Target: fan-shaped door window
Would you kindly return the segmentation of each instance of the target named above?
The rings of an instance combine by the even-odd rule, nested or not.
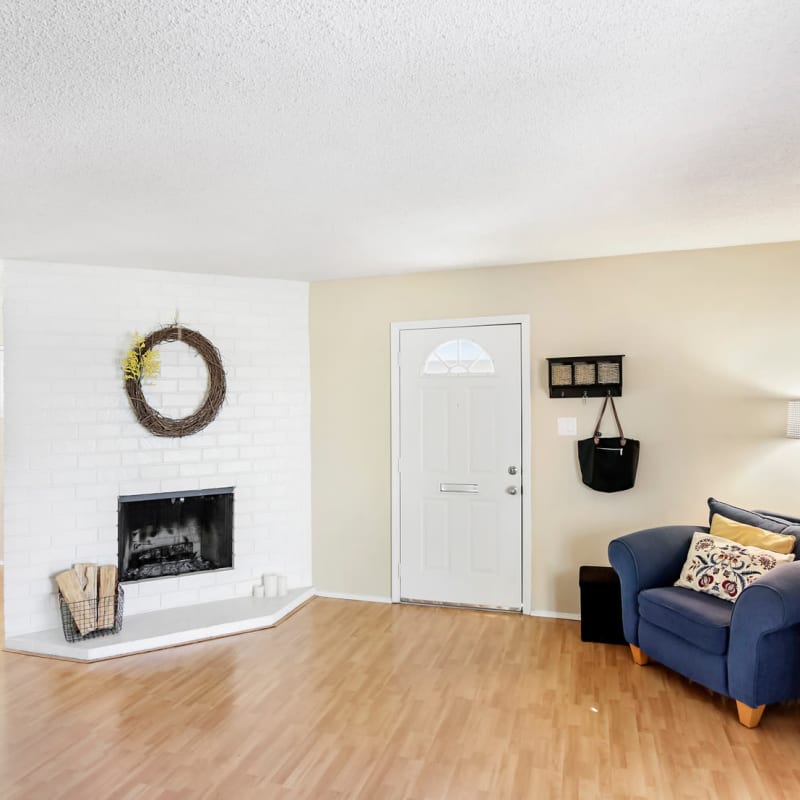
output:
[[[477,376],[493,375],[495,371],[493,360],[485,350],[474,341],[467,339],[456,339],[445,342],[434,349],[427,358],[422,371],[423,375],[470,375]]]

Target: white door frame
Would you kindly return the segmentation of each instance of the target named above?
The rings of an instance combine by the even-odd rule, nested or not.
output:
[[[391,592],[392,602],[400,602],[400,489],[399,466],[400,432],[399,396],[400,389],[399,370],[400,334],[403,330],[449,328],[517,324],[521,326],[521,385],[522,473],[521,478],[522,496],[522,608],[524,614],[531,614],[531,521],[530,517],[531,479],[530,321],[529,315],[508,315],[502,316],[399,322],[391,323]]]

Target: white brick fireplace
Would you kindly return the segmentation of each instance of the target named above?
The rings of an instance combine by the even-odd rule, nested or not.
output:
[[[308,314],[306,283],[84,266],[6,261],[4,267],[6,377],[5,382],[5,625],[8,638],[59,626],[52,575],[78,561],[117,563],[117,499],[121,495],[234,486],[234,569],[126,584],[125,618],[146,612],[247,596],[264,571],[284,573],[293,587],[311,584]],[[177,311],[180,322],[208,337],[220,350],[227,375],[227,399],[217,419],[204,431],[184,439],[155,438],[135,421],[123,388],[120,363],[135,330],[143,334],[175,320]],[[205,369],[198,364],[180,362],[154,391],[162,412],[179,417]]]

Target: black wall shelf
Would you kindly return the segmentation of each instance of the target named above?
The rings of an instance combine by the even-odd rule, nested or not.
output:
[[[550,398],[603,397],[609,395],[619,398],[622,394],[622,360],[625,355],[606,355],[602,356],[548,357],[548,374]]]

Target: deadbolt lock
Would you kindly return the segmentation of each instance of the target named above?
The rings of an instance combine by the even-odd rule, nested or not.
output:
[[[517,467],[515,466],[509,466],[508,469],[508,474],[512,475],[516,475],[518,471]]]

